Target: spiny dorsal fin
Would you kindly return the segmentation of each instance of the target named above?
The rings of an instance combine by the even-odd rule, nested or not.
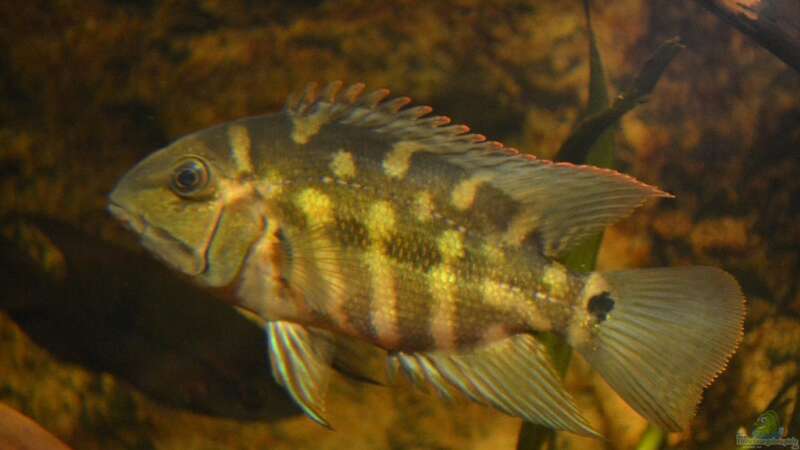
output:
[[[555,257],[614,222],[624,217],[650,197],[671,197],[667,193],[621,173],[608,169],[541,160],[494,141],[487,141],[483,135],[471,133],[468,126],[454,124],[445,116],[425,117],[433,110],[427,106],[406,107],[410,101],[406,96],[384,101],[390,91],[383,89],[362,95],[364,84],[355,84],[341,92],[342,82],[332,82],[318,94],[316,84],[309,85],[302,96],[290,98],[286,106],[287,113],[296,117],[305,117],[316,126],[334,121],[366,128],[401,141],[413,141],[428,153],[440,156],[443,160],[464,170],[469,174],[481,173],[482,181],[502,191],[518,203],[519,208],[497,240],[513,245],[520,245],[535,235],[544,254]]]
[[[310,83],[301,95],[290,95],[285,106],[287,113],[293,116],[311,116],[324,117],[328,122],[335,121],[372,128],[379,132],[390,134],[399,138],[419,141],[424,143],[447,147],[441,149],[441,153],[456,153],[471,149],[484,151],[501,149],[510,154],[517,154],[516,150],[508,148],[497,142],[487,142],[483,135],[471,133],[469,127],[462,125],[450,125],[451,119],[445,116],[424,117],[432,113],[432,107],[423,105],[404,108],[412,101],[407,97],[400,97],[384,101],[389,94],[389,90],[381,89],[364,94],[364,83],[353,84],[342,91],[342,81],[334,81],[326,86],[320,91],[316,83]]]

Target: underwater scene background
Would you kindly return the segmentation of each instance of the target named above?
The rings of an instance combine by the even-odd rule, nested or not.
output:
[[[520,420],[470,402],[447,403],[412,388],[404,379],[389,388],[337,376],[330,385],[329,405],[332,432],[306,419],[271,377],[262,333],[257,325],[145,255],[134,238],[106,214],[107,195],[118,178],[143,157],[183,135],[227,120],[279,110],[287,96],[314,81],[365,82],[370,89],[385,87],[521,151],[551,160],[582,118],[589,98],[590,54],[582,2],[445,0],[433,2],[189,0],[48,1],[0,2],[0,277],[0,401],[30,417],[74,449],[288,449],[299,448],[450,449],[517,448]],[[601,441],[558,432],[549,448],[594,449],[672,448],[735,449],[737,432],[750,433],[758,416],[774,409],[786,437],[800,437],[800,138],[800,73],[694,1],[618,1],[593,4],[591,21],[611,98],[636,84],[637,74],[662,43],[678,35],[684,47],[671,60],[647,99],[622,117],[612,134],[617,169],[673,194],[675,198],[649,202],[628,218],[606,230],[597,263],[600,270],[698,264],[722,267],[738,279],[748,300],[745,335],[727,370],[710,386],[689,429],[647,441],[648,425],[579,357],[573,357],[564,380],[583,414],[608,440]],[[342,372],[380,378],[382,363],[360,347],[341,362]],[[784,17],[800,42],[800,10]],[[0,415],[0,430],[7,431],[11,420]]]

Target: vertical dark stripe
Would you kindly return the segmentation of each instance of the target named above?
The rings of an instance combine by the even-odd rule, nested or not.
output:
[[[401,349],[408,352],[433,350],[435,344],[430,332],[432,317],[433,301],[428,284],[427,273],[414,268],[408,264],[400,264],[396,272],[395,284],[397,288],[397,303],[398,329],[401,336]]]
[[[364,339],[373,340],[375,335],[370,323],[371,296],[369,275],[367,270],[360,264],[344,264],[341,268],[343,279],[347,286],[348,295],[343,307],[347,322],[357,334]],[[361,251],[351,247],[341,248],[342,261],[356,262],[364,260]]]
[[[465,283],[460,286],[456,312],[456,329],[457,347],[467,349],[483,344],[487,332],[501,328],[509,332],[520,327],[516,323],[520,320],[513,313],[514,308],[506,308],[490,304],[484,299],[478,283]]]
[[[456,314],[455,327],[456,346],[460,348],[469,348],[474,346],[479,343],[486,329],[494,323],[494,318],[490,315],[486,313],[492,309],[483,302],[482,293],[471,283],[460,283],[457,297]]]

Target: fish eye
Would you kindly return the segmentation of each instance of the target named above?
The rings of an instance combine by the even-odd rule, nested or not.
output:
[[[190,158],[179,162],[173,171],[171,183],[171,187],[174,192],[181,196],[190,196],[199,192],[208,184],[208,169],[205,163],[196,158]]]

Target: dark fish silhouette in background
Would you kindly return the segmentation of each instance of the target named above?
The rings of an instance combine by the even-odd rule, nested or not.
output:
[[[4,290],[0,306],[36,343],[60,358],[99,371],[106,371],[129,382],[150,396],[172,406],[210,415],[247,420],[275,420],[299,414],[299,410],[271,376],[267,358],[252,358],[253,352],[267,353],[260,327],[143,254],[138,254],[86,234],[65,223],[40,218],[8,220],[1,227],[9,234],[34,236],[27,246],[38,246],[40,252],[50,252],[50,260],[64,260],[49,273],[15,242],[0,238],[0,264],[11,269],[0,274]]]

